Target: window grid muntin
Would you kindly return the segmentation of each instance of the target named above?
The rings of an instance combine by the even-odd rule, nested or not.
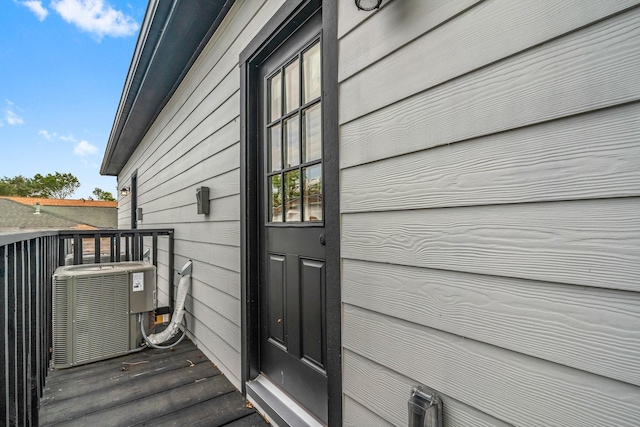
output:
[[[322,163],[322,157],[303,163],[304,158],[303,149],[303,124],[302,120],[303,112],[319,103],[322,117],[322,89],[319,96],[305,103],[303,101],[305,95],[303,74],[304,70],[303,55],[318,43],[322,49],[320,37],[317,37],[291,58],[265,77],[267,84],[267,96],[266,103],[267,107],[265,116],[267,123],[264,129],[267,143],[262,147],[266,154],[265,159],[266,170],[265,177],[265,185],[268,195],[268,209],[266,221],[270,225],[294,224],[299,225],[318,225],[324,222],[324,203],[322,209],[322,220],[316,221],[304,221],[305,214],[304,210],[303,177],[303,169]],[[301,189],[300,200],[300,221],[286,221],[286,193],[285,182],[286,173],[298,169]],[[285,152],[287,148],[285,144],[285,121],[298,114],[298,146],[300,163],[290,167],[285,167]],[[298,107],[287,113],[285,103],[285,68],[298,60]],[[272,177],[277,175],[281,175],[280,193],[282,198],[282,204],[281,221],[274,222],[272,218],[273,212],[271,207],[272,203],[272,189],[269,183]],[[271,162],[271,141],[270,136],[271,128],[280,124],[280,162],[283,168],[273,172],[269,166]],[[279,108],[281,116],[269,122],[271,115],[271,79],[278,74],[280,75],[280,103]],[[322,69],[322,56],[320,56],[320,69]],[[321,176],[325,177],[323,167]],[[320,192],[324,196],[324,190]],[[319,85],[322,87],[322,80]],[[323,183],[325,179],[321,178]]]

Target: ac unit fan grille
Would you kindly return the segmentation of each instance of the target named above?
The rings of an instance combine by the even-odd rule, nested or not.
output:
[[[74,342],[75,364],[79,364],[127,353],[129,348],[128,277],[127,273],[120,274],[78,277],[76,291],[76,309]]]
[[[68,349],[69,322],[68,286],[66,277],[54,277],[53,284],[53,306],[52,310],[53,318],[53,323],[52,327],[54,347],[53,350],[53,362],[54,366],[58,365],[62,366],[71,364],[70,356]]]

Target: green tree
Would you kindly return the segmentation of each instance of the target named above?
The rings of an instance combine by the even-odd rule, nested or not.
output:
[[[33,197],[54,198],[63,199],[70,197],[80,186],[78,179],[70,173],[63,174],[55,171],[55,175],[49,174],[45,176],[40,174],[36,174],[31,181],[32,190],[31,195]]]
[[[108,192],[96,187],[93,192],[92,194],[94,194],[98,200],[107,201],[115,201],[115,199],[112,193]]]
[[[0,179],[0,196],[7,196],[28,197],[31,193],[32,190],[31,185],[31,179],[25,177],[21,175],[19,175],[12,178],[6,177],[6,176]]]

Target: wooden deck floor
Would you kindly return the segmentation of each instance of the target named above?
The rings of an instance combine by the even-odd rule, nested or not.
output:
[[[121,357],[69,369],[51,371],[48,376],[40,411],[40,425],[79,426],[216,426],[243,427],[252,426],[267,426],[266,422],[256,413],[227,379],[191,342],[186,339],[173,350],[147,350]]]

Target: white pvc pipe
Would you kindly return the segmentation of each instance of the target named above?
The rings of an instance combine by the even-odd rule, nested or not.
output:
[[[187,274],[182,276],[179,283],[176,298],[176,303],[170,324],[165,330],[157,334],[152,334],[148,336],[145,336],[145,340],[150,347],[155,347],[173,338],[178,332],[184,317],[184,307],[187,293],[188,293],[191,275]]]

